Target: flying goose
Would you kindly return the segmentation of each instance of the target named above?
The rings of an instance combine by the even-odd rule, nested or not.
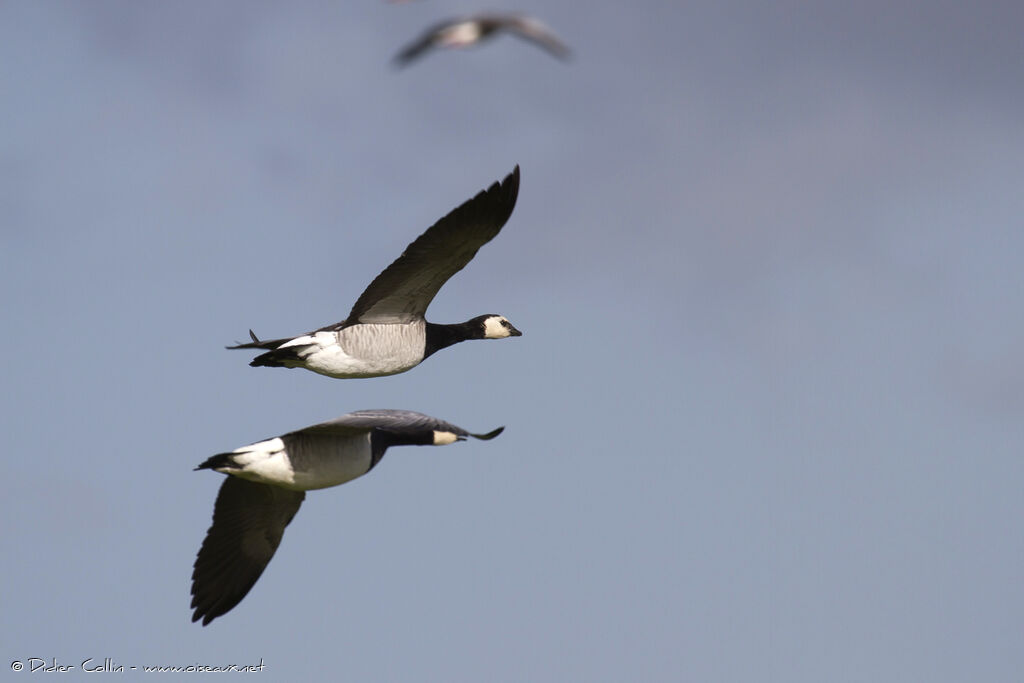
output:
[[[534,43],[560,59],[566,59],[569,55],[569,49],[550,28],[538,20],[527,16],[511,14],[477,14],[470,16],[446,21],[433,26],[423,33],[421,37],[407,45],[395,56],[395,61],[398,66],[404,66],[433,48],[460,48],[476,44],[490,38],[501,32],[507,32]]]
[[[263,349],[268,350],[249,362],[251,366],[302,368],[335,378],[364,378],[396,374],[409,370],[437,351],[468,339],[497,339],[522,335],[504,316],[493,314],[481,315],[462,323],[438,324],[428,322],[423,318],[427,308],[443,284],[467,264],[482,246],[496,236],[513,211],[519,187],[519,165],[501,183],[496,182],[440,219],[406,248],[402,255],[375,278],[357,300],[345,320],[293,338],[261,340],[250,330],[251,342],[228,347],[232,349]]]
[[[484,434],[472,434],[453,424],[416,412],[397,410],[363,410],[211,457],[194,469],[211,469],[227,475],[216,498],[212,522],[195,560],[192,578],[192,622],[202,619],[204,626],[235,607],[253,587],[278,548],[286,526],[292,521],[305,497],[305,491],[340,485],[371,471],[391,445],[445,445],[471,437],[488,441],[503,432],[503,426]]]

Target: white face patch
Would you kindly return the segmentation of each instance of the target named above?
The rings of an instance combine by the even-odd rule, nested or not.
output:
[[[502,316],[492,316],[484,320],[484,338],[489,339],[496,339],[511,337],[510,329],[502,323],[508,323],[507,319]]]
[[[453,443],[458,440],[458,436],[452,432],[435,430],[433,433],[433,445],[447,445]]]

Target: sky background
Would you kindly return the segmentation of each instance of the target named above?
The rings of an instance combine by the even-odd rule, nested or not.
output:
[[[1024,5],[1018,2],[575,2],[564,0],[481,7],[470,2],[204,2],[0,2],[0,250],[3,462],[0,671],[32,656],[78,667],[88,657],[128,666],[263,663],[272,679],[375,681],[1019,681],[1024,667],[1024,274]],[[309,495],[265,573],[241,605],[206,628],[190,623],[190,568],[209,522],[221,475],[191,469],[210,455],[363,408],[416,409],[478,432],[508,426],[496,441],[392,450],[368,477]],[[517,208],[502,233],[443,288],[428,314],[437,323],[501,312],[525,333],[520,339],[461,344],[396,377],[340,381],[305,372],[247,367],[251,355],[222,348],[248,335],[287,336],[342,319],[369,281],[440,216],[519,165],[523,176]],[[400,71],[389,60],[432,22],[485,7],[536,13],[574,48],[568,64],[509,36],[472,51],[435,53]]]

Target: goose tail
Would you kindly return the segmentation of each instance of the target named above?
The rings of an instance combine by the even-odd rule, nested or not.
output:
[[[289,340],[287,339],[260,340],[250,328],[249,334],[252,341],[224,347],[231,350],[240,349],[253,349],[255,348],[268,350],[272,350]]]

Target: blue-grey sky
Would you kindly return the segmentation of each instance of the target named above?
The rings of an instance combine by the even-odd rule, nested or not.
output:
[[[0,3],[0,278],[2,296],[3,538],[0,670],[32,656],[71,665],[108,656],[124,666],[264,663],[273,679],[371,681],[1016,681],[1024,669],[1024,309],[1024,49],[1020,3],[892,2],[537,2],[488,8],[534,12],[574,47],[569,64],[508,36],[474,51],[435,53],[401,71],[389,59],[431,22],[484,7],[468,2],[13,2]],[[392,450],[368,477],[309,495],[264,575],[241,605],[205,629],[189,622],[189,578],[222,475],[191,470],[209,455],[358,409],[418,409],[478,432],[508,425],[494,442]],[[290,335],[341,319],[369,281],[435,219],[518,165],[523,168],[519,203],[505,230],[441,291],[428,316],[441,323],[501,312],[525,333],[520,339],[459,345],[396,377],[339,382],[307,372],[247,367],[251,354],[223,350],[253,328],[261,337]]]

